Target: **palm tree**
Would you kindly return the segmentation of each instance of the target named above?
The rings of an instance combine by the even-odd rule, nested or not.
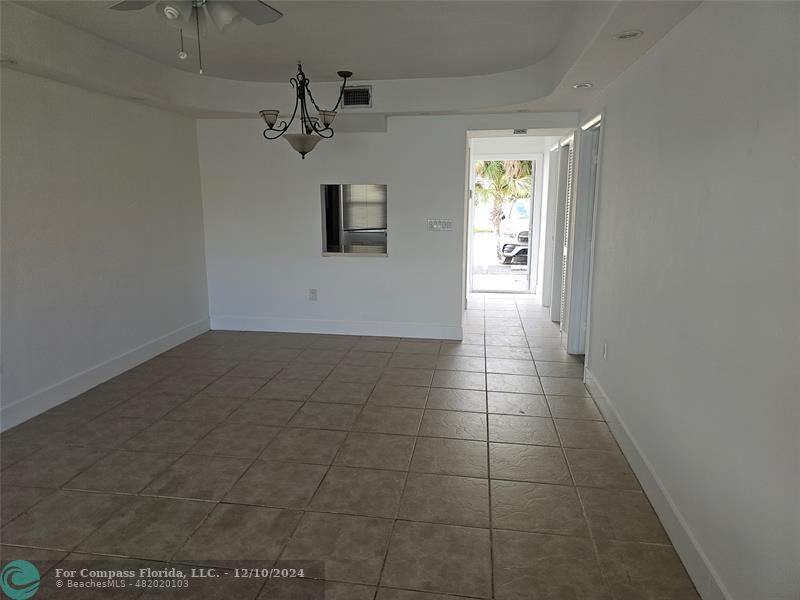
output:
[[[477,179],[475,184],[476,202],[488,202],[490,198],[494,201],[490,213],[490,219],[497,233],[499,233],[500,223],[503,217],[503,204],[514,199],[530,195],[532,179],[532,161],[509,160],[503,161],[477,161],[475,166]]]

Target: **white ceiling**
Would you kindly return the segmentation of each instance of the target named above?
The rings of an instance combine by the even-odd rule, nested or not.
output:
[[[210,76],[237,80],[270,82],[285,81],[296,73],[296,61],[301,60],[309,77],[318,80],[334,80],[338,69],[351,69],[355,79],[374,80],[471,76],[511,70],[536,63],[552,51],[568,27],[579,2],[449,1],[270,2],[272,6],[284,13],[284,17],[271,25],[256,26],[244,21],[233,25],[222,35],[210,26],[202,39],[205,73]],[[134,13],[108,10],[115,1],[32,0],[19,3],[36,11],[98,36],[160,63],[190,71],[196,70],[196,48],[192,39],[185,39],[190,58],[183,62],[177,58],[178,32],[159,19],[154,4]]]

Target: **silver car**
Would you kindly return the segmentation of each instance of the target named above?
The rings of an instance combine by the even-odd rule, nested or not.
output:
[[[510,264],[514,262],[527,265],[528,253],[530,211],[530,198],[520,198],[513,201],[508,210],[502,217],[497,245],[497,252],[498,260],[504,264]]]

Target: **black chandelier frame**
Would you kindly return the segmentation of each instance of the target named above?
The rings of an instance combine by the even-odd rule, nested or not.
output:
[[[297,115],[299,107],[302,133],[309,135],[315,134],[324,139],[331,139],[335,132],[331,126],[336,113],[341,103],[348,78],[352,77],[352,72],[343,70],[337,72],[338,76],[342,78],[342,82],[336,104],[330,111],[321,110],[310,91],[310,80],[305,74],[300,63],[298,63],[298,74],[290,79],[290,83],[296,90],[295,104],[291,117],[278,123],[271,125],[267,122],[267,127],[263,132],[264,139],[273,140],[278,139],[288,132]],[[320,117],[311,116],[308,111],[307,98],[317,111]],[[320,125],[320,118],[327,113],[332,115],[329,123]],[[266,122],[265,114],[271,111],[263,110],[259,113]]]

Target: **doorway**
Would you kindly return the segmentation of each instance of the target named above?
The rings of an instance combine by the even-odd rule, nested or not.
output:
[[[471,238],[470,242],[471,264],[471,292],[529,292],[531,285],[531,263],[536,261],[530,248],[538,248],[531,241],[538,160],[514,158],[486,157],[473,161],[471,167]]]

